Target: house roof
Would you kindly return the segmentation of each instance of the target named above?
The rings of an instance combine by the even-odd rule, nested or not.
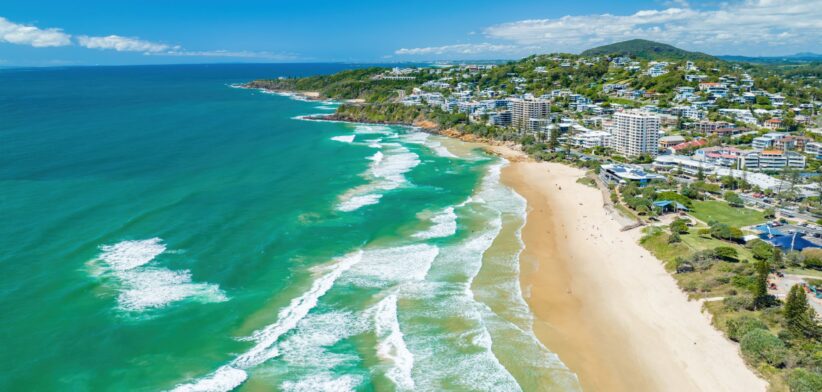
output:
[[[707,141],[704,139],[697,139],[699,140],[694,140],[687,142],[678,144],[672,147],[671,148],[677,151],[687,149],[699,147],[703,146],[707,144]]]
[[[667,200],[660,200],[658,201],[652,202],[654,206],[662,208],[673,204],[676,209],[679,210],[688,210],[688,208],[680,203],[675,201]]]

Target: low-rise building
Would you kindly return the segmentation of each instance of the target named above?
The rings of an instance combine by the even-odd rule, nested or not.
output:
[[[765,150],[761,151],[753,151],[742,156],[741,165],[743,169],[758,171],[774,171],[781,170],[787,167],[797,169],[804,169],[806,162],[805,157],[798,153],[790,151],[772,150]]]
[[[689,175],[696,175],[701,171],[706,175],[714,172],[715,166],[707,162],[694,160],[686,156],[678,155],[665,155],[655,158],[653,165],[654,170],[663,171],[679,170]]]
[[[805,147],[806,143],[810,142],[812,139],[802,136],[788,135],[779,139],[775,140],[774,144],[774,148],[779,149],[785,151],[803,151]]]
[[[576,147],[584,149],[588,149],[598,147],[610,147],[612,142],[612,136],[609,132],[601,131],[592,131],[578,134],[571,137],[571,143]]]
[[[619,164],[607,164],[601,166],[599,176],[605,183],[621,185],[632,183],[636,184],[641,187],[646,185],[653,180],[665,180],[664,176],[654,173],[645,172],[640,166]]]
[[[766,128],[774,130],[782,128],[782,120],[778,118],[772,118],[766,121],[763,124]]]
[[[811,155],[815,157],[815,159],[822,159],[822,143],[816,142],[810,142],[805,144],[804,148],[804,152]]]
[[[784,133],[773,132],[775,133],[768,133],[753,139],[751,145],[753,149],[758,150],[764,150],[772,148],[777,140],[784,138],[788,134]]]
[[[669,136],[659,137],[659,147],[664,150],[674,146],[685,142],[686,141],[684,137],[680,135],[673,135]]]
[[[725,167],[737,167],[740,159],[744,152],[743,151],[733,147],[716,146],[714,147],[708,147],[697,150],[693,155],[693,159],[713,164],[713,165]]]

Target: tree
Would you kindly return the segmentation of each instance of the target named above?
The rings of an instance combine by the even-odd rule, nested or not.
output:
[[[756,262],[755,268],[756,272],[753,289],[752,289],[754,297],[754,309],[760,309],[768,306],[773,302],[771,297],[767,291],[767,280],[770,268],[767,262],[763,260]]]
[[[744,206],[744,202],[742,198],[736,193],[732,191],[728,191],[724,193],[724,198],[731,206],[736,207],[740,207]]]
[[[797,284],[792,286],[786,300],[783,312],[788,330],[795,336],[816,337],[818,328],[815,322],[815,312],[813,308],[809,306],[804,288],[801,285]]]
[[[773,247],[766,242],[759,239],[755,239],[748,244],[750,248],[755,259],[760,260],[767,260],[771,258],[773,254]]]
[[[697,180],[702,181],[704,181],[705,177],[705,175],[702,166],[700,165],[698,169],[697,176]]]
[[[714,249],[715,256],[720,259],[736,262],[738,257],[738,253],[736,249],[731,247],[721,246]]]

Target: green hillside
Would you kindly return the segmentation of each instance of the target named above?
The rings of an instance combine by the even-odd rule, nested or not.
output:
[[[647,60],[718,60],[714,57],[700,52],[692,52],[680,49],[670,45],[641,39],[630,40],[611,44],[588,49],[580,54],[584,56],[623,55]]]

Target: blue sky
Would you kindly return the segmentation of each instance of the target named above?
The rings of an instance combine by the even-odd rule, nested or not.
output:
[[[410,1],[309,1],[123,0],[119,1],[63,0],[3,0],[0,10],[0,65],[141,64],[159,63],[324,61],[391,62],[449,59],[486,59],[519,58],[530,54],[560,51],[576,53],[590,47],[632,38],[647,38],[713,54],[780,55],[801,52],[822,52],[822,0],[727,0],[723,2],[672,0],[605,1],[593,0],[559,1],[534,0]]]

